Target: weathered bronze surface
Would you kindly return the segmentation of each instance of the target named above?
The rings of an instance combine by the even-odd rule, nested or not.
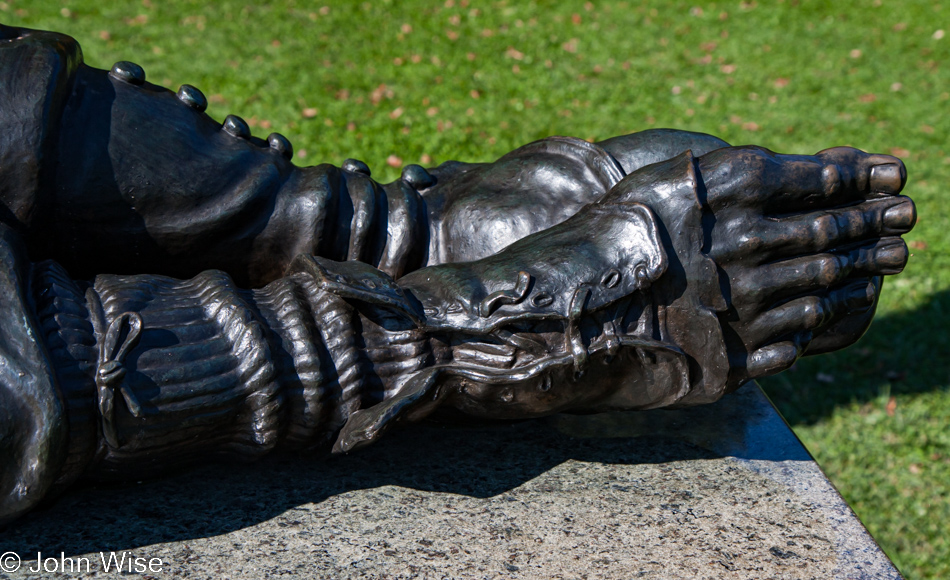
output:
[[[847,148],[828,149],[812,156],[780,155],[758,147],[732,147],[713,136],[658,129],[593,143],[557,136],[524,146],[491,163],[448,162],[430,169],[410,164],[395,183],[377,184],[363,161],[297,168],[289,140],[276,133],[260,140],[237,115],[219,123],[205,114],[206,98],[188,84],[175,93],[149,83],[141,66],[122,61],[107,71],[85,66],[75,40],[55,33],[1,27],[0,36],[0,387],[0,522],[11,520],[80,478],[140,478],[212,456],[255,458],[278,446],[349,451],[372,441],[393,424],[455,412],[488,419],[710,403],[748,380],[786,370],[799,356],[843,348],[858,339],[872,319],[883,275],[900,273],[908,257],[901,236],[916,223],[915,207],[901,192],[907,177],[900,159]]]

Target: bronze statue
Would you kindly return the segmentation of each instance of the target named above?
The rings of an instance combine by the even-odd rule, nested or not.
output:
[[[913,202],[900,194],[907,176],[899,159],[838,147],[810,156],[780,155],[758,147],[732,147],[713,136],[658,129],[593,143],[557,136],[524,146],[491,163],[448,162],[430,170],[411,164],[394,183],[378,184],[361,161],[301,168],[291,164],[292,145],[279,133],[257,139],[240,117],[228,116],[222,125],[206,115],[202,92],[186,84],[175,93],[147,82],[141,67],[122,61],[107,71],[84,66],[78,43],[61,34],[1,27],[0,43],[0,313],[0,521],[9,521],[81,478],[139,478],[211,456],[257,457],[278,446],[348,451],[370,442],[395,423],[453,411],[484,418],[522,418],[553,414],[710,403],[750,379],[786,370],[799,356],[843,348],[858,339],[870,322],[884,275],[899,273],[908,259],[902,236],[917,221]]]

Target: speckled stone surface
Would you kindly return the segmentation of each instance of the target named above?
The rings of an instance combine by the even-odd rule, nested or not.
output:
[[[396,432],[371,449],[343,458],[280,455],[252,465],[207,465],[184,474],[142,484],[86,486],[69,491],[53,504],[0,533],[0,553],[14,551],[24,559],[18,572],[0,578],[118,578],[103,569],[100,554],[161,560],[161,572],[139,572],[136,566],[122,578],[439,578],[610,579],[901,578],[756,385],[750,384],[714,405],[686,410],[554,417],[547,420],[487,426],[425,426]],[[52,561],[35,574],[37,550]]]

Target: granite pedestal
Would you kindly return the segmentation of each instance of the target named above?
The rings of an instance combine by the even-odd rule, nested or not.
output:
[[[0,533],[0,552],[15,552],[23,559],[20,571],[0,578],[116,578],[112,564],[125,555],[125,568],[137,557],[130,576],[161,578],[536,578],[540,579],[727,578],[899,579],[898,573],[757,386],[749,384],[714,405],[684,410],[555,417],[546,420],[479,426],[456,424],[413,427],[392,434],[367,450],[341,458],[279,455],[251,465],[208,465],[158,481],[120,485],[88,485],[68,491],[58,501]]]

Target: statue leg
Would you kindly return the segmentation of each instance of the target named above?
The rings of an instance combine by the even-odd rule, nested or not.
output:
[[[302,255],[281,278],[258,290],[241,289],[224,273],[210,270],[188,281],[152,275],[98,276],[92,283],[76,282],[55,262],[32,264],[10,249],[10,288],[24,314],[4,327],[6,344],[35,354],[36,368],[4,375],[3,456],[14,459],[5,464],[3,518],[11,519],[80,476],[137,477],[216,454],[254,459],[279,444],[309,447],[330,441],[342,427],[335,449],[345,451],[370,442],[396,422],[419,419],[445,405],[479,417],[531,417],[557,412],[649,408],[710,402],[745,380],[786,369],[813,339],[839,321],[864,314],[876,298],[869,277],[899,272],[908,257],[899,235],[913,227],[914,209],[911,200],[898,196],[904,177],[902,165],[894,158],[838,148],[813,157],[781,156],[757,148],[728,148],[696,158],[688,154],[641,169],[618,183],[608,194],[558,225],[529,236],[482,260],[426,267],[396,280],[369,265]]]
[[[10,101],[0,126],[24,128],[31,140],[3,139],[1,183],[5,310],[15,314],[0,326],[4,363],[0,382],[2,458],[0,519],[10,519],[80,476],[136,476],[216,453],[253,458],[280,444],[314,446],[340,432],[338,451],[366,444],[394,422],[419,419],[442,405],[483,417],[531,417],[553,412],[648,408],[709,402],[746,380],[784,370],[812,344],[824,351],[853,343],[870,319],[881,276],[901,271],[908,255],[899,236],[914,226],[914,203],[898,195],[907,176],[899,160],[840,147],[811,156],[783,156],[758,148],[725,148],[713,137],[677,132],[646,132],[593,144],[567,138],[542,139],[486,165],[447,164],[430,172],[411,166],[394,184],[378,185],[359,162],[299,169],[288,162],[290,150],[280,136],[256,140],[236,116],[218,124],[203,114],[199,92],[185,87],[176,94],[147,83],[136,66],[120,62],[109,72],[82,66],[76,42],[48,33],[0,28],[2,66],[47,63],[22,69],[56,74],[34,80],[43,87],[43,108]],[[32,255],[61,251],[67,266],[26,261],[11,229],[25,233]],[[157,268],[147,275],[98,276],[91,284],[72,279],[107,271],[134,272]],[[332,262],[312,255],[372,262]]]

